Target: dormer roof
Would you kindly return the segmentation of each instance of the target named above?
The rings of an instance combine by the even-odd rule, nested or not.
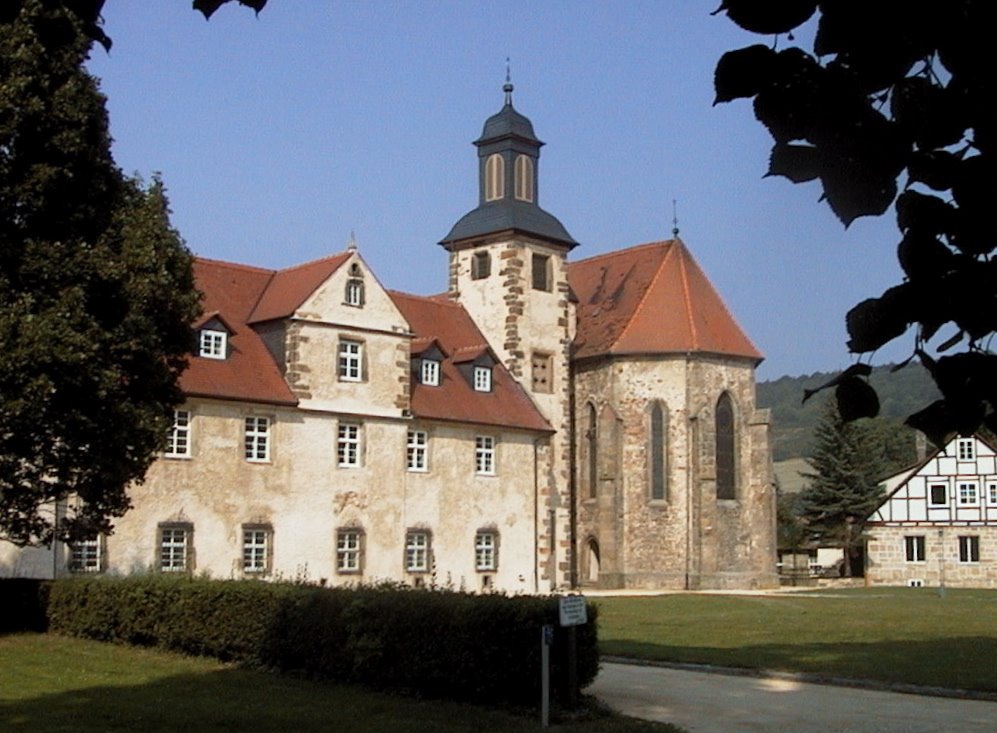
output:
[[[491,392],[477,392],[461,374],[458,362],[465,363],[487,356],[490,362],[494,356],[481,332],[461,305],[440,297],[424,297],[390,291],[389,295],[410,325],[415,336],[413,343],[417,349],[427,342],[436,342],[445,356],[440,366],[441,379],[438,386],[427,387],[418,383],[412,384],[411,409],[414,417],[543,432],[553,432],[550,425],[537,409],[528,395],[501,363],[494,363]]]
[[[758,363],[764,358],[735,321],[717,292],[680,239],[650,243],[570,263],[568,267],[569,284],[577,297],[577,331],[573,346],[573,358],[579,359],[607,355],[623,355],[699,353],[742,358]]]

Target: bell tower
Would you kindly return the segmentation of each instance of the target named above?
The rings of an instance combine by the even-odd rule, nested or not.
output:
[[[502,109],[486,120],[480,137],[473,142],[478,152],[478,205],[455,224],[440,243],[449,253],[449,295],[468,311],[490,344],[556,431],[544,448],[547,470],[539,488],[538,504],[546,515],[541,521],[538,538],[547,551],[538,570],[551,588],[567,586],[570,578],[570,397],[569,360],[575,322],[575,309],[567,279],[566,256],[577,245],[558,219],[538,206],[540,142],[529,119],[513,108],[513,86],[507,75]]]

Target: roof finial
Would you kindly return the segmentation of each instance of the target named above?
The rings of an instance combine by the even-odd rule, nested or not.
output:
[[[675,199],[673,199],[673,227],[672,232],[673,238],[678,238],[679,232],[678,222],[677,215],[677,203]]]
[[[503,91],[505,94],[505,104],[511,106],[512,102],[512,93],[514,88],[511,82],[510,59],[508,56],[506,59],[506,74],[505,83],[503,86]]]
[[[347,249],[352,252],[357,251],[358,248],[354,232],[355,231],[351,230],[349,239],[347,245]]]

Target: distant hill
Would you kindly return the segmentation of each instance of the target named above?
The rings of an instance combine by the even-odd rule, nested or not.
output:
[[[773,381],[758,382],[756,400],[758,407],[772,409],[772,436],[773,460],[778,461],[808,457],[811,451],[814,428],[819,420],[822,405],[827,396],[821,393],[802,404],[804,390],[817,387],[833,378],[836,372],[818,373],[796,377],[785,376]],[[902,423],[903,419],[935,400],[940,396],[927,370],[917,363],[911,363],[899,371],[890,373],[891,365],[874,368],[870,381],[877,391],[881,405],[881,419],[895,425],[896,431],[910,431]]]

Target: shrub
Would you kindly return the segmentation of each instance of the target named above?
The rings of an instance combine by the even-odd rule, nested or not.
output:
[[[541,626],[557,623],[558,603],[555,597],[515,597],[418,590],[394,586],[327,589],[309,586],[242,581],[213,581],[155,576],[123,578],[72,578],[53,582],[49,603],[49,620],[53,631],[108,641],[153,646],[230,661],[432,697],[491,703],[536,704],[540,695]],[[578,688],[592,682],[598,670],[595,606],[589,606],[589,623],[577,629]],[[551,655],[552,692],[561,699],[568,697],[567,631],[557,630]]]

